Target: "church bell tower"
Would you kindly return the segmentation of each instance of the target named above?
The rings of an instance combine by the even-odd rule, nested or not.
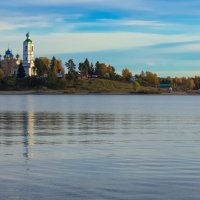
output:
[[[26,76],[32,76],[36,75],[36,73],[34,63],[34,46],[29,33],[26,34],[26,39],[23,44],[23,66],[25,70],[26,74]]]

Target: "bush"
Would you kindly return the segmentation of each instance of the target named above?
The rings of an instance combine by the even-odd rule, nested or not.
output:
[[[134,81],[133,84],[133,89],[136,93],[140,88],[140,84],[136,81]]]

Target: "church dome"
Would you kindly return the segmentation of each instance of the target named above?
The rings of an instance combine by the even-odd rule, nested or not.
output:
[[[28,42],[32,43],[32,40],[29,38],[24,41],[27,42],[30,43]]]
[[[30,34],[29,31],[26,35],[27,39],[23,42],[32,43],[32,40],[30,38]]]
[[[11,50],[9,48],[7,51],[6,49],[5,56],[5,57],[9,58],[13,58],[13,55]]]
[[[30,38],[30,34],[29,31],[26,35],[27,38]]]
[[[12,54],[11,53],[11,50],[7,49],[9,50],[6,50],[5,54],[8,55]]]
[[[20,57],[19,53],[18,55],[17,53],[16,58],[19,59]]]

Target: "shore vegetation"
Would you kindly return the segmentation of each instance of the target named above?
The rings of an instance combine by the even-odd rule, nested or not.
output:
[[[190,94],[200,94],[200,76],[190,77],[192,78],[184,77],[159,77],[156,73],[148,71],[143,71],[139,74],[134,74],[131,70],[126,67],[122,69],[121,73],[117,73],[115,67],[98,61],[94,64],[86,58],[83,62],[76,64],[73,59],[67,60],[64,65],[61,60],[54,57],[50,59],[46,57],[40,57],[35,59],[35,70],[38,76],[27,77],[22,62],[20,64],[16,75],[4,76],[4,69],[0,68],[0,90],[4,91],[11,90],[23,91],[24,90],[42,90],[46,91],[51,90],[59,90],[65,93],[117,93],[124,94],[122,93],[139,94],[153,94],[182,93],[186,92]]]

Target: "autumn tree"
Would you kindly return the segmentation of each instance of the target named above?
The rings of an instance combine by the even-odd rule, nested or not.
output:
[[[175,77],[173,80],[173,84],[177,87],[182,85],[182,79],[181,78]]]
[[[129,81],[130,81],[132,77],[132,73],[130,72],[128,68],[126,68],[122,70],[122,76],[124,80]]]
[[[187,87],[189,90],[193,90],[195,88],[195,84],[193,79],[192,78],[188,78],[190,79],[187,79]]]
[[[196,90],[197,89],[199,89],[200,87],[200,76],[195,76],[194,81]]]
[[[113,66],[109,65],[107,68],[107,73],[109,74],[109,78],[114,79],[115,75],[115,68]]]
[[[147,83],[151,86],[158,86],[159,84],[159,79],[156,73],[148,72],[147,70],[145,79]]]
[[[97,62],[95,66],[95,74],[101,77],[104,77],[105,76],[107,72],[107,68],[106,64]]]
[[[51,61],[46,57],[39,57],[41,58],[36,58],[35,61],[35,65],[36,71],[38,76],[41,76],[48,75],[50,70],[50,65]],[[55,60],[55,57],[54,58]]]

